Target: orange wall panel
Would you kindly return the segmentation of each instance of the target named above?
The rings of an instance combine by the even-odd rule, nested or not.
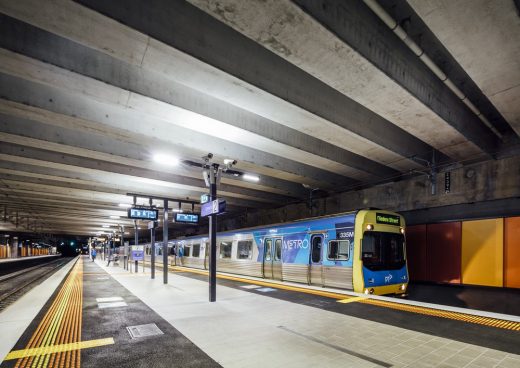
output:
[[[503,218],[497,219],[470,221],[464,221],[462,224],[462,257],[461,261],[462,283],[467,284],[503,287]]]
[[[505,232],[504,237],[504,287],[520,288],[520,217],[505,218],[504,229]]]
[[[429,271],[429,280],[433,282],[459,284],[461,280],[461,222],[452,222],[448,223],[432,224],[427,225],[427,247]]]

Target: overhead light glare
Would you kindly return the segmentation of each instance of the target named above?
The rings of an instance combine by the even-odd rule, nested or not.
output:
[[[112,215],[108,217],[112,218],[110,219],[118,219],[121,217],[119,216]]]
[[[165,154],[156,154],[153,156],[153,160],[158,163],[167,166],[175,166],[179,164],[180,162],[178,158]]]
[[[172,212],[177,213],[181,213],[184,211],[181,209],[172,209]]]
[[[109,225],[102,225],[103,228],[109,228]]]
[[[129,208],[133,205],[130,204],[121,203],[120,202],[119,207],[127,208]]]
[[[245,174],[241,177],[245,180],[254,182],[258,182],[260,180],[258,176],[246,174]]]

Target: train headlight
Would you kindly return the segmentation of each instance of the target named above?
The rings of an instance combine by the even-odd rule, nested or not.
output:
[[[402,284],[400,287],[401,290],[404,291],[406,290],[406,284]]]
[[[370,231],[374,229],[374,226],[372,224],[368,224],[367,226],[366,224],[366,229]]]
[[[374,289],[372,288],[368,289],[365,289],[364,292],[366,294],[374,294]]]
[[[405,232],[404,228],[401,227],[400,230],[401,234],[404,234]]]

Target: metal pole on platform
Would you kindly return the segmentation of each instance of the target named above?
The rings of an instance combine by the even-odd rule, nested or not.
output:
[[[163,255],[163,283],[166,284],[168,283],[168,227],[168,200],[164,199],[163,220],[163,247],[162,251]]]
[[[155,279],[155,226],[153,226],[150,231],[151,231],[151,279]]]
[[[137,246],[138,244],[138,232],[137,221],[135,220],[134,219],[135,236],[135,244],[133,245]],[[139,261],[135,260],[135,273],[138,273],[138,262]],[[136,249],[137,251],[137,247],[133,249]]]
[[[124,250],[123,251],[123,269],[126,270],[127,270],[127,261],[128,255],[127,257],[126,251],[124,245],[124,225],[120,225],[121,234],[120,243],[120,249]]]
[[[216,213],[209,216],[209,231],[210,243],[209,266],[209,302],[215,302],[216,300],[216,237],[217,217]],[[216,179],[218,167],[219,166],[215,167],[215,165],[210,165],[209,169],[210,173],[210,196],[212,201],[217,199],[217,186]]]

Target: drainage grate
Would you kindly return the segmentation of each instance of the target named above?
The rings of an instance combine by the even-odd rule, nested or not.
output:
[[[131,326],[127,327],[127,329],[130,335],[133,339],[138,338],[158,335],[162,335],[163,333],[157,326],[154,322],[150,324]]]

